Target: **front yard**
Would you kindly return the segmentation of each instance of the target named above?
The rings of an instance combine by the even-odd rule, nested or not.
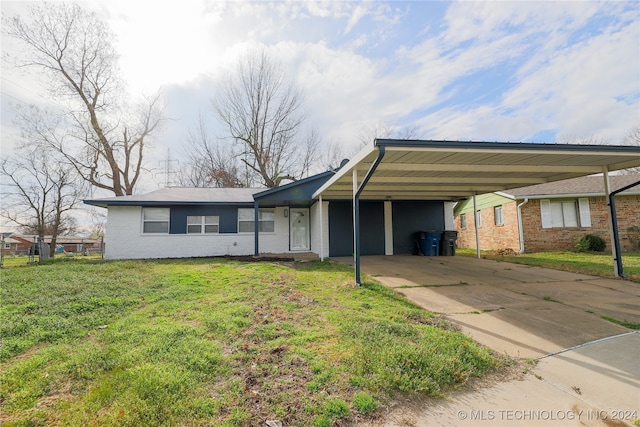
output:
[[[368,281],[360,288],[354,287],[351,268],[333,263],[245,263],[222,259],[143,261],[105,261],[81,259],[55,259],[41,266],[14,266],[0,271],[0,424],[8,426],[71,425],[122,426],[159,425],[199,425],[226,426],[265,425],[265,420],[279,420],[286,426],[328,426],[375,420],[385,406],[402,393],[439,396],[506,363],[459,332],[446,321],[415,306],[381,285]]]

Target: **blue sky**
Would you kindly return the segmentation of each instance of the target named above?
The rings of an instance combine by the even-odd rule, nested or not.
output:
[[[245,51],[262,47],[284,65],[291,79],[304,91],[309,123],[317,128],[324,144],[340,144],[346,151],[358,149],[363,129],[385,124],[389,129],[416,128],[416,136],[425,139],[552,142],[567,137],[595,136],[618,144],[633,126],[640,126],[640,2],[227,2],[175,1],[150,2],[132,1],[86,1],[81,4],[102,16],[116,33],[122,71],[132,95],[161,91],[168,116],[172,118],[155,138],[155,156],[160,159],[169,147],[176,159],[183,155],[187,131],[196,125],[199,112],[205,116],[212,133],[223,136],[224,132],[213,115],[211,101],[224,78]],[[2,64],[2,150],[9,148],[17,132],[11,128],[12,102],[43,103],[43,91],[33,77]],[[9,15],[23,11],[26,3],[2,1],[2,13]],[[15,50],[14,42],[3,37],[2,51]]]

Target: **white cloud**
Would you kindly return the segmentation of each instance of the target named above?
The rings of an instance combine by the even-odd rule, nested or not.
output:
[[[391,124],[415,120],[426,137],[453,139],[526,139],[543,130],[580,134],[623,135],[638,120],[640,59],[638,3],[614,2],[463,2],[437,5],[447,8],[442,19],[427,20],[436,10],[431,3],[333,2],[135,2],[85,2],[107,18],[118,37],[118,48],[122,55],[122,69],[128,79],[132,93],[151,92],[164,85],[169,91],[174,110],[185,111],[167,134],[176,142],[189,118],[186,112],[208,107],[206,99],[214,96],[220,77],[231,71],[243,51],[263,45],[281,61],[304,90],[311,120],[317,124],[324,139],[358,145],[358,136],[365,125],[382,121]],[[179,94],[196,105],[185,106]],[[498,82],[492,74],[505,71]],[[411,19],[422,13],[425,19]],[[478,89],[485,80],[489,86]]]

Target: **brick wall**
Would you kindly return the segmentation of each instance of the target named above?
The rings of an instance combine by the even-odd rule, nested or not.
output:
[[[611,247],[611,240],[609,226],[609,215],[605,197],[591,197],[589,202],[592,227],[555,228],[542,228],[539,200],[531,200],[526,204],[522,206],[522,216],[525,252],[555,251],[574,250],[577,242],[586,234],[592,234],[602,237],[607,242],[607,252]],[[481,249],[503,249],[507,248],[519,250],[519,241],[517,219],[517,205],[520,201],[503,204],[504,226],[495,226],[494,208],[489,208],[481,210],[482,220],[482,225],[479,230],[480,245]],[[621,248],[624,251],[637,250],[639,236],[630,233],[628,229],[633,226],[640,227],[640,196],[616,196],[616,207]],[[457,244],[459,248],[476,248],[475,235],[475,222],[474,215],[470,212],[466,214],[467,220],[467,227],[462,230],[460,216],[455,217],[455,228],[459,231]]]
[[[608,208],[605,197],[593,197],[588,199],[591,217],[591,227],[555,228],[542,229],[539,200],[532,200],[522,207],[522,214],[525,242],[525,252],[564,250],[573,250],[577,241],[587,234],[593,234],[603,238],[607,243],[607,251],[610,251],[611,245]],[[616,196],[616,208],[621,249],[625,251],[632,250],[633,245],[628,232],[628,227],[640,225],[640,196]]]
[[[511,249],[518,251],[520,246],[519,241],[517,218],[517,206],[516,202],[510,202],[502,205],[503,209],[503,225],[495,225],[495,211],[493,207],[481,210],[481,216],[482,224],[479,229],[480,249]],[[475,231],[475,217],[471,211],[466,214],[467,222],[467,226],[464,230],[461,226],[460,214],[455,219],[455,227],[458,232],[457,248],[476,248]]]

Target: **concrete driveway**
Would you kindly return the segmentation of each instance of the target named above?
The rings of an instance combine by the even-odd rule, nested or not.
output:
[[[411,425],[418,426],[447,425],[474,426],[478,425],[567,426],[631,425],[640,415],[640,334],[603,318],[603,316],[622,321],[640,323],[640,287],[637,283],[466,257],[368,256],[361,258],[361,271],[408,297],[413,302],[432,312],[441,313],[459,325],[464,333],[497,352],[514,357],[539,359],[538,365],[524,379],[497,384],[486,389],[457,394],[446,400],[437,400],[408,414],[406,409],[390,416],[388,426]],[[352,259],[342,258],[341,262],[352,263]]]

